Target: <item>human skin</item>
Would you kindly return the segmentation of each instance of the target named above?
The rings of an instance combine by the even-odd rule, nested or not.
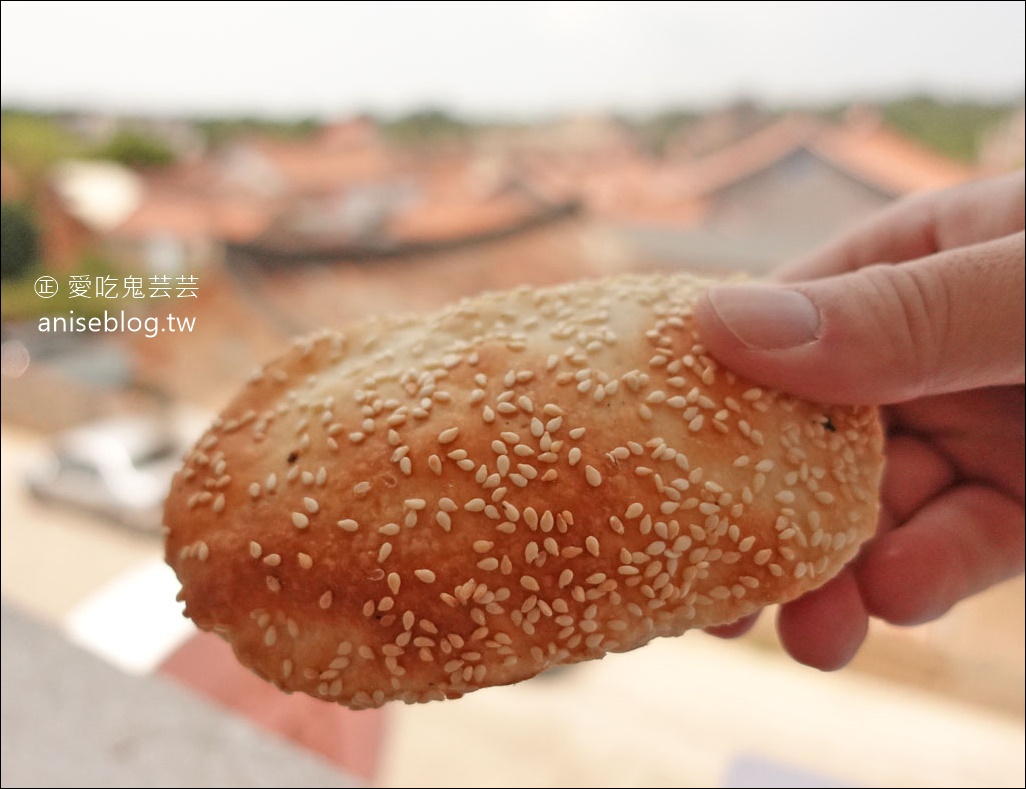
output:
[[[695,307],[699,331],[710,353],[726,365],[756,381],[814,400],[881,405],[888,436],[878,532],[853,563],[831,582],[780,608],[777,630],[784,648],[799,662],[825,670],[841,668],[854,657],[865,638],[870,616],[904,626],[935,620],[961,600],[1024,571],[1024,174],[1020,172],[903,200],[815,254],[778,270],[768,284],[715,287]],[[754,623],[754,617],[714,631],[723,637],[742,634]]]

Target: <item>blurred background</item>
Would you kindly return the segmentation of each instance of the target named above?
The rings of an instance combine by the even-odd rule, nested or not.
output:
[[[422,311],[482,290],[638,271],[693,271],[760,275],[903,196],[1024,166],[1024,3],[929,2],[137,3],[4,2],[2,6],[2,417],[3,783],[109,782],[113,785],[332,785],[352,780],[380,786],[1022,786],[1024,781],[1024,585],[1021,577],[964,603],[938,622],[909,630],[874,624],[867,644],[848,670],[827,676],[791,664],[777,644],[769,616],[747,638],[727,644],[698,633],[455,702],[359,713],[280,694],[239,669],[219,640],[200,636],[179,616],[174,576],[161,564],[160,501],[179,455],[249,374],[298,334],[383,313]],[[236,753],[189,741],[183,759],[159,736],[125,745],[122,732],[81,724],[90,752],[47,758],[56,727],[77,725],[76,694],[107,687],[101,705],[126,694],[120,676],[144,683],[174,683],[203,704],[184,717],[216,714],[248,728],[268,770],[255,776]],[[50,654],[70,686],[56,701],[52,682],[35,682],[27,646]],[[278,771],[309,759],[308,772]],[[180,705],[182,693],[153,704]]]

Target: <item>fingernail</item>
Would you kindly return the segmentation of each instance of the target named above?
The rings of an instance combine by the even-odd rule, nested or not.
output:
[[[800,292],[781,287],[749,285],[715,286],[708,291],[709,302],[724,325],[748,348],[760,350],[783,350],[809,343],[817,339],[820,327],[819,312],[813,303]]]

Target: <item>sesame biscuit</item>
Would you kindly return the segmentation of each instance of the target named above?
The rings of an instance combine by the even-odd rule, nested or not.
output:
[[[818,405],[753,385],[710,359],[693,327],[692,304],[712,281],[674,275],[638,276],[481,295],[427,317],[388,319],[306,338],[255,375],[185,459],[166,506],[167,558],[180,578],[187,616],[230,641],[241,662],[279,687],[360,708],[457,697],[481,687],[518,682],[551,667],[633,649],[656,637],[729,622],[817,587],[838,572],[876,528],[883,436],[875,408]]]

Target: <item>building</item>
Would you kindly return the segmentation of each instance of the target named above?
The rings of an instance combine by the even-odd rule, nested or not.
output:
[[[704,156],[663,162],[649,182],[649,189],[610,214],[624,235],[644,256],[704,269],[764,272],[775,264],[800,255],[900,197],[957,183],[973,176],[974,170],[935,153],[884,126],[875,116],[855,112],[839,125],[800,115],[791,115]]]

